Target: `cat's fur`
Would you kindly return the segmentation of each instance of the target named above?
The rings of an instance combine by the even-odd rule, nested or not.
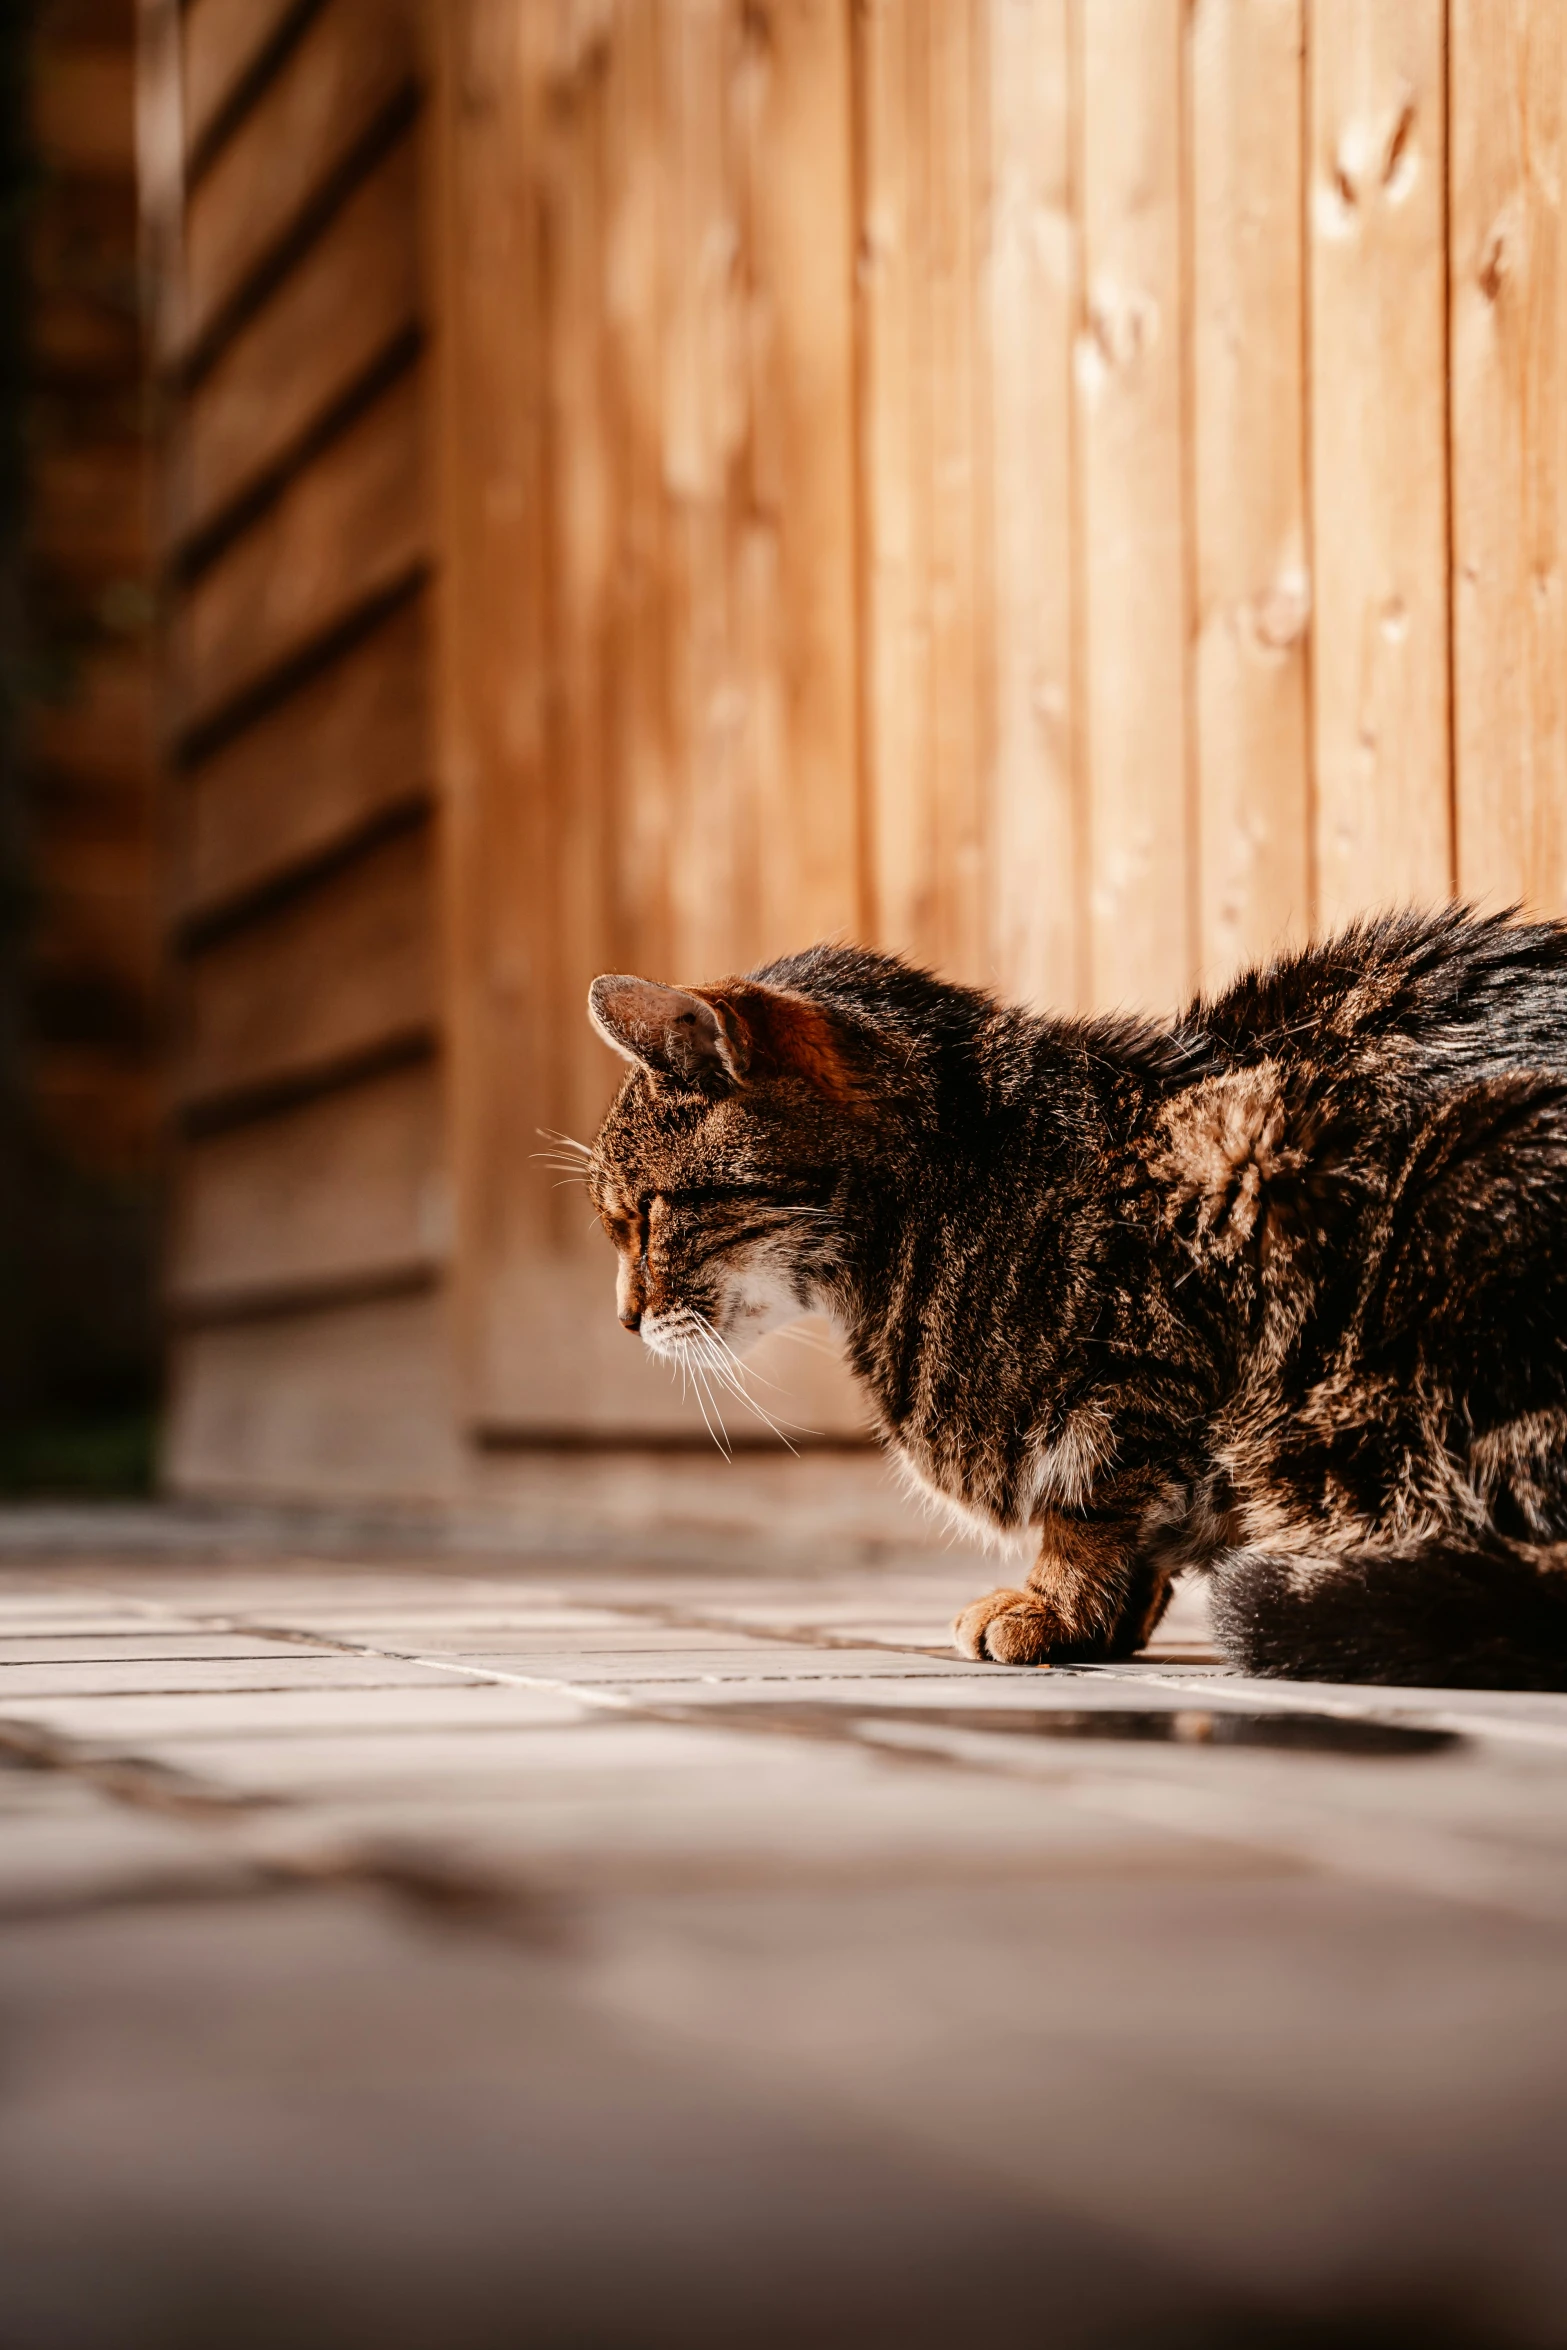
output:
[[[823,945],[735,981],[689,991],[606,977],[592,991],[594,1023],[632,1062],[588,1166],[591,1193],[619,1248],[621,1318],[656,1350],[677,1356],[733,1345],[810,1308],[833,1315],[884,1436],[928,1487],[994,1526],[1038,1537],[1028,1584],[977,1600],[955,1627],[968,1654],[1016,1664],[1127,1655],[1145,1641],[1181,1568],[1212,1572],[1216,1631],[1229,1657],[1253,1672],[1465,1684],[1567,1686],[1567,928],[1450,912],[1377,920],[1244,977],[1170,1026],[1041,1018],[873,952]]]

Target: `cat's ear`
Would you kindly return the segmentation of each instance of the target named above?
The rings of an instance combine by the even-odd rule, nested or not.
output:
[[[593,981],[588,998],[589,1019],[599,1034],[615,1051],[653,1071],[690,1083],[737,1083],[744,1079],[750,1060],[750,1039],[744,1023],[727,1003],[636,976],[605,974]]]

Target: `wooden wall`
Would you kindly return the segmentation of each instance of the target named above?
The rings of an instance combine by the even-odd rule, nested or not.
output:
[[[34,938],[34,1085],[50,1129],[73,1158],[89,1168],[144,1173],[155,1145],[157,1106],[153,1013],[159,959],[155,912],[155,785],[141,354],[136,297],[136,191],[133,136],[134,21],[131,0],[70,6],[56,0],[39,14],[32,70],[39,191],[32,226],[29,595],[34,621],[31,751],[32,881],[40,916]]]
[[[603,967],[713,975],[817,936],[864,927],[868,828],[860,791],[851,57],[844,6],[559,8],[461,0],[437,12],[436,151],[441,357],[442,716],[452,846],[449,991],[461,1278],[457,1296],[465,1413],[484,1433],[701,1429],[670,1376],[629,1346],[605,1306],[606,1257],[574,1186],[555,1189],[536,1163],[540,1128],[591,1134],[616,1067],[584,1024],[586,982]],[[785,1412],[814,1427],[858,1425],[851,1399],[804,1376],[813,1358],[773,1350]]]
[[[580,1337],[593,1262],[527,1161],[535,1126],[589,1131],[612,1073],[578,1022],[584,980],[601,965],[707,977],[842,930],[1047,1003],[1166,1007],[1250,957],[1367,905],[1467,891],[1561,902],[1563,872],[1556,412],[1558,25],[1545,0],[981,0],[623,0],[519,9],[508,0],[456,0],[438,13],[447,655],[441,708],[454,822],[452,1015],[465,1370],[471,1411],[501,1427],[638,1408],[614,1362]]]
[[[424,480],[425,317],[420,278],[420,23],[412,0],[193,0],[148,29],[149,207],[160,280],[160,383],[166,414],[164,542],[169,595],[175,1183],[168,1271],[174,1374],[168,1464],[175,1483],[236,1482],[329,1491],[438,1486],[455,1443],[442,1372],[441,1271],[447,1250],[432,774],[427,726],[430,539]]]
[[[443,1264],[415,1207],[452,1179],[456,1429],[487,1443],[687,1425],[606,1313],[603,1247],[534,1160],[540,1128],[590,1132],[615,1074],[580,1017],[587,979],[604,966],[708,978],[829,933],[858,934],[1043,1003],[1168,1007],[1243,961],[1368,906],[1449,895],[1567,904],[1567,607],[1562,568],[1567,35],[1555,0],[432,0],[424,177],[409,140],[416,77],[399,0],[190,0],[181,310],[174,349],[187,1173],[175,1275],[197,1398],[225,1364],[288,1357],[277,1316],[404,1309]],[[444,952],[430,953],[427,792],[442,783]],[[436,345],[420,358],[415,214]],[[419,403],[431,419],[428,505],[416,493]],[[439,569],[425,670],[425,561]],[[818,1425],[850,1424],[824,1389]]]
[[[156,1012],[160,971],[154,699],[134,133],[135,0],[39,0],[0,23],[0,176],[5,180],[0,235],[0,977],[0,1484],[86,1475],[136,1473],[156,1384],[159,1341],[154,1265],[159,1116]]]

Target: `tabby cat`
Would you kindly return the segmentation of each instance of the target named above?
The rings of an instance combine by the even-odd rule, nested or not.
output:
[[[1250,1673],[1519,1687],[1567,1686],[1567,927],[1452,911],[1375,920],[1244,976],[1170,1025],[1041,1017],[878,953],[829,944],[701,989],[605,975],[590,990],[594,1026],[632,1064],[587,1161],[591,1196],[618,1249],[620,1321],[660,1356],[710,1363],[808,1310],[832,1316],[885,1439],[924,1486],[987,1527],[1038,1541],[1026,1584],[977,1599],[954,1628],[966,1654],[1017,1665],[1125,1657],[1145,1643],[1183,1569],[1210,1575],[1216,1638]]]

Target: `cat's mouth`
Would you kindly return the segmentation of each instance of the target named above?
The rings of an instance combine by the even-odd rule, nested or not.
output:
[[[705,1315],[690,1307],[680,1306],[655,1314],[644,1313],[639,1327],[643,1344],[658,1357],[684,1366],[722,1344],[717,1331]]]
[[[711,1437],[726,1457],[732,1449],[724,1414],[725,1404],[737,1404],[787,1445],[790,1441],[785,1429],[749,1389],[741,1354],[707,1316],[688,1306],[643,1317],[639,1334],[652,1353],[678,1367],[683,1388],[693,1394]],[[761,1335],[757,1317],[743,1316],[742,1343]]]
[[[642,1341],[656,1356],[689,1367],[697,1361],[721,1357],[733,1367],[768,1333],[797,1319],[811,1308],[782,1281],[765,1279],[753,1285],[736,1283],[710,1313],[685,1302],[642,1314],[639,1327]]]

